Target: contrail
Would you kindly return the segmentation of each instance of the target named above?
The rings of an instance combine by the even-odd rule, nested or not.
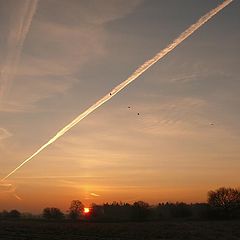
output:
[[[131,75],[127,79],[117,86],[110,92],[82,113],[71,122],[62,129],[52,138],[48,142],[42,146],[33,154],[25,160],[18,166],[1,180],[1,182],[5,180],[13,174],[24,165],[48,146],[54,142],[60,137],[81,121],[83,119],[89,115],[89,114],[109,100],[137,78],[139,76],[145,72],[145,71],[175,48],[182,42],[191,35],[199,28],[203,25],[215,15],[234,0],[227,0],[200,18],[196,23],[192,25],[175,39],[175,40],[164,49],[158,53],[152,58],[136,69],[136,71]]]
[[[22,10],[20,11],[21,17],[21,19],[18,19],[17,26],[15,26],[12,31],[12,29],[10,29],[8,39],[8,43],[7,41],[9,51],[6,57],[5,65],[3,67],[0,71],[0,78],[1,82],[0,91],[0,100],[8,89],[11,82],[14,77],[21,54],[23,46],[31,25],[32,21],[33,18],[37,8],[38,0],[26,0],[24,3]]]
[[[11,194],[13,196],[18,200],[22,200],[21,197],[16,194],[16,189],[12,184],[8,183],[1,183],[0,181],[0,192],[7,193]]]
[[[17,200],[22,201],[22,198],[18,195],[15,193],[13,195]]]

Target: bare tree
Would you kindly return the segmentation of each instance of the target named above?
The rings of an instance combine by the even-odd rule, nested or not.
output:
[[[217,189],[214,191],[209,191],[208,194],[208,202],[211,206],[220,211],[224,214],[225,217],[230,217],[232,216],[239,211],[240,205],[240,192],[238,189],[234,188],[228,188],[222,187],[218,189]]]
[[[72,220],[76,220],[79,219],[83,212],[84,206],[81,201],[77,200],[73,200],[71,203],[69,210],[69,216]]]

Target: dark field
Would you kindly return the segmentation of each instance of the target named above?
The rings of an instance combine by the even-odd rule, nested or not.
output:
[[[157,239],[186,240],[190,239],[195,240],[213,239],[222,240],[240,240],[240,221],[194,221],[176,222],[178,221],[170,222],[158,222],[126,223],[128,222],[120,223],[104,223],[82,222],[75,223],[65,222],[24,221],[20,221],[0,221],[0,240],[14,240],[12,239],[20,240],[27,239],[31,240],[40,239],[47,239],[52,240],[56,239],[73,240],[77,239],[82,240],[104,239],[108,240],[112,239],[121,240],[119,239],[138,240],[144,239],[155,240]]]

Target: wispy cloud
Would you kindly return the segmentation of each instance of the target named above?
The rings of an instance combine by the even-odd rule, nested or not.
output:
[[[38,108],[37,103],[46,98],[55,96],[60,93],[65,93],[73,87],[76,82],[81,82],[80,72],[88,61],[104,55],[107,50],[106,41],[108,34],[105,24],[116,19],[122,18],[133,11],[143,0],[135,0],[130,3],[123,0],[119,1],[107,1],[104,5],[98,1],[93,1],[90,3],[82,1],[43,1],[39,3],[39,10],[42,14],[38,14],[32,25],[31,31],[31,35],[28,40],[29,45],[23,55],[18,70],[15,74],[16,81],[14,82],[10,92],[5,97],[0,106],[0,111],[5,112],[25,112],[36,111]],[[29,21],[23,22],[25,27],[23,32],[26,34],[30,27],[30,17],[33,17],[34,4],[35,0],[23,2],[21,16],[27,15]],[[52,11],[48,12],[53,6],[55,10],[53,16]],[[14,28],[21,28],[16,23]],[[15,53],[14,47],[10,46],[9,49],[13,49]],[[11,64],[11,68],[15,65],[19,64]],[[27,2],[30,6],[27,9]],[[24,88],[27,84],[28,88]],[[16,44],[16,40],[13,44]]]
[[[7,138],[11,137],[12,135],[8,130],[4,128],[0,128],[0,141]]]
[[[0,100],[2,100],[3,95],[7,93],[11,85],[12,81],[15,76],[19,62],[23,46],[31,25],[33,17],[36,11],[38,0],[24,0],[26,1],[21,1],[21,3],[18,10],[18,14],[15,16],[11,16],[14,20],[10,27],[6,50],[6,56],[5,63],[1,66],[0,77]],[[16,13],[14,12],[9,14],[15,15]]]
[[[100,1],[96,0],[88,1],[65,1],[54,0],[50,1],[46,1],[42,4],[46,7],[44,17],[50,20],[55,22],[59,21],[63,22],[62,19],[65,19],[65,25],[67,26],[69,25],[80,26],[83,24],[87,23],[91,25],[102,25],[110,22],[124,17],[129,14],[145,0],[131,0],[133,1],[119,0],[115,1],[109,0],[105,0],[104,3]],[[54,17],[52,14],[51,8],[55,8],[55,12]]]
[[[92,192],[93,193],[90,193],[91,196],[96,197],[100,197],[100,195]]]
[[[8,183],[0,183],[0,191],[4,191],[7,192],[12,191],[12,186],[13,188],[12,184]]]
[[[200,75],[194,74],[190,74],[192,75],[180,75],[179,77],[179,75],[175,77],[170,79],[169,81],[172,82],[186,82],[193,81]]]
[[[3,195],[7,194],[12,196],[18,200],[21,201],[22,199],[16,192],[16,187],[12,184],[8,183],[4,183],[0,182],[0,194],[5,194]]]

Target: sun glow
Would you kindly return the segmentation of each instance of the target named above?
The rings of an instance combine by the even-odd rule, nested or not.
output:
[[[88,214],[90,211],[90,209],[86,207],[84,209],[84,214]]]

